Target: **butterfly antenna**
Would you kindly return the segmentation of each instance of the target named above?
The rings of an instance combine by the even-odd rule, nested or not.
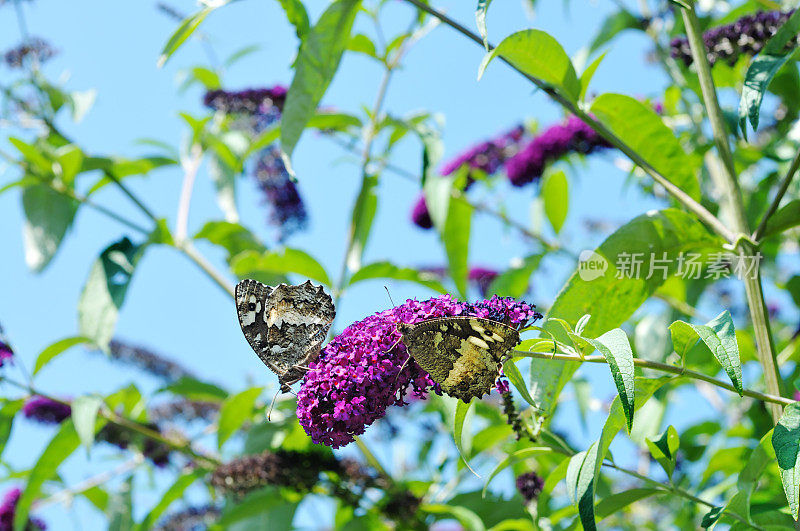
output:
[[[397,306],[395,304],[393,301],[390,293],[387,286],[385,284],[384,287],[390,300],[390,304],[391,303],[393,308]]]
[[[411,358],[410,354],[403,363],[396,377],[392,387],[395,391],[396,393],[396,386],[400,376]]]
[[[271,420],[271,414],[273,410],[277,397],[280,393],[282,391],[278,390],[274,395],[269,407],[267,419],[269,423]]]

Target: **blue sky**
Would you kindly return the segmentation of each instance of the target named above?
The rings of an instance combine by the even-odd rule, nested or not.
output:
[[[48,38],[62,53],[44,69],[51,79],[66,79],[69,90],[97,89],[97,103],[80,125],[63,118],[59,125],[89,153],[133,156],[150,152],[136,140],[153,137],[178,146],[187,131],[177,112],[203,113],[199,87],[178,93],[181,70],[207,62],[199,42],[189,41],[162,70],[155,65],[159,52],[177,23],[160,14],[152,2],[108,2],[36,0],[23,4],[30,33]],[[145,344],[187,365],[199,375],[239,391],[247,384],[275,385],[275,377],[264,368],[242,338],[231,300],[173,249],[152,247],[138,267],[118,324],[118,336]],[[440,26],[411,50],[389,89],[386,111],[400,115],[424,109],[444,117],[444,137],[447,157],[525,119],[546,126],[562,118],[560,109],[504,65],[494,63],[479,83],[476,78],[483,50],[448,28]],[[104,247],[127,233],[124,228],[85,208],[47,271],[36,276],[25,269],[21,239],[22,213],[18,191],[0,194],[0,289],[0,320],[25,365],[30,368],[39,352],[55,340],[77,334],[77,300],[93,260]],[[311,218],[310,229],[287,242],[311,253],[338,278],[352,204],[361,178],[355,158],[309,130],[294,153],[294,164]],[[289,82],[296,39],[277,2],[242,1],[215,11],[202,26],[219,58],[254,43],[261,48],[225,73],[224,84],[230,90]],[[570,212],[560,240],[575,250],[594,247],[603,237],[583,232],[582,223],[586,218],[608,220],[614,226],[662,204],[625,185],[627,174],[614,165],[616,154],[608,152],[570,168]],[[391,260],[400,265],[439,265],[444,256],[433,233],[417,230],[408,221],[408,212],[418,193],[418,186],[388,173],[381,178],[379,211],[364,261]],[[543,2],[532,18],[519,1],[493,3],[488,18],[490,38],[495,42],[515,30],[532,27],[548,30],[573,56],[590,40],[614,2],[579,2],[566,11],[560,2]],[[154,391],[158,383],[130,370],[110,365],[100,355],[76,349],[56,360],[37,377],[36,385],[55,395],[74,396],[91,392],[107,393],[133,380],[145,391]],[[666,79],[644,59],[651,46],[641,33],[629,33],[616,40],[595,77],[590,93],[615,92],[658,98]],[[371,104],[380,78],[380,67],[362,56],[348,54],[323,102],[353,114]],[[528,250],[520,240],[492,219],[480,215],[473,223],[472,263],[501,269]],[[174,222],[181,181],[180,170],[173,168],[129,179],[129,186],[159,214]],[[338,310],[337,329],[390,305],[381,281],[361,283],[345,296]],[[20,469],[30,465],[50,436],[51,430],[19,422],[5,456]],[[532,300],[545,310],[570,271],[571,263],[549,259],[532,281]],[[269,242],[273,236],[257,191],[248,178],[241,181],[239,197],[243,223]],[[194,193],[189,232],[196,232],[206,220],[222,218],[204,165]],[[97,528],[103,522],[80,501],[69,517],[61,507],[48,508],[41,513],[60,528]],[[99,452],[71,459],[65,475],[72,483],[105,468],[113,453]],[[511,216],[527,224],[536,186],[513,190],[501,184]],[[13,8],[0,6],[0,50],[14,46],[20,38]],[[387,34],[406,26],[414,12],[405,2],[390,2],[384,13]],[[132,218],[146,222],[118,191],[109,186],[95,199]],[[472,2],[454,0],[433,2],[469,27],[475,28]],[[417,173],[422,148],[410,139],[397,152],[392,162]],[[600,385],[594,395],[604,400],[613,394],[606,368],[598,367],[585,372]],[[418,285],[390,285],[394,301],[431,295]],[[199,248],[218,266],[224,267],[221,253],[200,243]],[[314,19],[326,2],[309,1],[309,9]],[[14,172],[4,167],[0,184],[15,178]],[[174,7],[188,13],[197,7],[183,1]],[[162,490],[166,479],[157,473],[154,482]],[[363,16],[358,30],[372,31]],[[389,463],[396,457],[386,448],[384,456]],[[564,423],[568,426],[576,418],[569,412]],[[591,422],[595,431],[603,419]]]

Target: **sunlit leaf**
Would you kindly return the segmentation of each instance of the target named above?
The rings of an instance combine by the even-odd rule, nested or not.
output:
[[[792,517],[797,521],[800,508],[800,403],[792,403],[785,408],[778,423],[773,430],[772,443],[781,473],[781,480]]]
[[[78,203],[74,200],[42,184],[25,187],[22,194],[22,202],[26,220],[23,229],[23,239],[25,250],[25,261],[29,268],[37,272],[42,271],[50,262],[57,252],[64,237],[71,225],[77,211]]]
[[[252,414],[255,403],[263,390],[263,387],[254,387],[228,397],[222,404],[218,419],[218,448],[222,448],[222,446],[229,437],[239,429],[242,425]]]
[[[634,370],[633,355],[627,335],[621,329],[617,328],[606,333],[595,339],[585,339],[590,343],[604,356],[610,368],[627,421],[627,426],[629,433],[632,426],[634,406]]]
[[[89,338],[81,336],[77,336],[75,337],[68,337],[51,344],[42,351],[37,358],[34,366],[33,373],[35,375],[45,366],[56,357],[63,352],[77,345],[92,342]]]

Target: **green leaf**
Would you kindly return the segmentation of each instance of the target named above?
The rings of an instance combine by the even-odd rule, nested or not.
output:
[[[24,490],[18,501],[14,518],[14,530],[23,531],[26,527],[31,506],[34,500],[38,498],[44,483],[55,475],[60,464],[80,446],[80,440],[71,420],[67,419],[61,425],[40,456],[28,475],[28,480]]]
[[[295,74],[288,92],[281,119],[281,145],[289,170],[292,153],[308,121],[315,113],[317,107],[335,74],[344,51],[350,39],[350,32],[357,12],[360,6],[360,0],[335,0],[323,13],[315,26],[306,32],[300,47],[295,65]]]
[[[175,501],[183,497],[184,492],[202,476],[202,472],[193,471],[182,475],[170,486],[153,509],[149,512],[137,527],[138,530],[143,531],[151,529],[159,518],[169,507]]]
[[[73,183],[77,174],[81,172],[84,157],[82,151],[75,145],[70,144],[57,149],[56,154],[57,164],[54,164],[54,173],[61,176],[61,180],[69,186]]]
[[[627,335],[621,329],[617,328],[605,333],[596,339],[585,339],[603,354],[609,365],[627,421],[628,433],[632,427],[634,407],[634,365],[632,352]]]
[[[447,218],[444,229],[440,236],[444,245],[448,261],[449,272],[462,298],[467,299],[467,287],[469,270],[468,259],[471,220],[473,211],[472,204],[459,197],[450,199]]]
[[[652,488],[636,488],[607,496],[607,497],[597,503],[595,510],[596,515],[600,520],[606,517],[617,513],[629,505],[647,497],[664,493],[664,489]]]
[[[787,203],[772,215],[768,221],[764,232],[763,239],[783,232],[789,229],[800,225],[800,199],[794,199]]]
[[[552,448],[546,447],[529,447],[513,452],[501,461],[491,472],[488,476],[484,484],[482,495],[485,496],[491,481],[501,472],[510,466],[516,463],[539,455],[545,453],[549,454],[554,452]]]
[[[361,266],[361,262],[377,209],[378,197],[376,188],[378,181],[377,176],[371,175],[365,175],[362,181],[362,185],[353,208],[348,237],[350,245],[346,255],[346,266],[351,271],[357,271]]]
[[[543,31],[531,29],[515,33],[507,37],[493,50],[485,56],[479,69],[479,80],[489,63],[499,55],[525,74],[533,77],[556,89],[573,102],[577,102],[580,92],[580,84],[573,66],[567,54],[558,42],[551,36]]]
[[[157,63],[159,68],[163,67],[169,59],[177,50],[194,32],[204,20],[218,5],[212,6],[208,6],[193,14],[186,18],[179,26],[171,36],[163,48]]]
[[[792,54],[776,56],[762,53],[756,57],[748,68],[743,85],[739,106],[739,126],[745,138],[747,138],[747,125],[748,119],[754,131],[758,129],[760,108],[765,94],[771,81],[782,67],[788,62]]]
[[[647,104],[628,96],[619,94],[603,94],[592,102],[591,112],[618,137],[640,155],[657,171],[696,200],[700,200],[700,188],[696,172],[698,168],[697,159],[687,155],[673,132],[665,125],[660,116],[653,111]]]
[[[483,41],[484,46],[487,51],[489,51],[488,39],[488,35],[486,23],[486,18],[487,12],[492,0],[478,0],[475,16],[476,18],[476,24]]]
[[[589,51],[593,52],[614,38],[620,33],[625,30],[632,29],[643,29],[644,25],[643,21],[626,10],[620,10],[610,15],[604,20],[593,41],[589,46]]]
[[[492,281],[486,293],[487,298],[493,294],[506,297],[519,298],[526,294],[530,289],[531,277],[538,267],[543,257],[543,254],[535,254],[524,257],[521,264],[516,264],[500,274]]]
[[[778,423],[773,430],[772,443],[781,475],[781,479],[792,517],[797,521],[800,507],[800,403],[792,403],[786,407]]]
[[[46,347],[39,355],[36,360],[33,371],[33,375],[35,375],[46,365],[61,353],[76,345],[92,342],[89,338],[81,336],[75,336],[62,339]]]
[[[562,342],[568,341],[567,333],[551,317],[558,317],[574,324],[584,315],[590,314],[594,317],[586,326],[585,335],[591,337],[619,326],[665,282],[665,275],[657,273],[647,278],[646,267],[638,277],[629,278],[618,271],[617,261],[634,253],[668,259],[670,266],[666,272],[668,277],[675,273],[680,252],[722,251],[722,241],[708,232],[692,215],[675,209],[668,209],[638,216],[612,234],[597,250],[585,253],[578,267],[557,296],[550,309],[544,328]],[[533,359],[531,363],[531,377],[532,395],[546,414],[551,414],[559,394],[578,366],[575,362]],[[598,265],[596,269],[588,268],[592,264]]]
[[[597,70],[607,54],[607,51],[597,57],[583,72],[580,78],[581,91],[579,97],[580,101],[584,101],[587,92],[591,82]]]
[[[597,457],[597,442],[594,442],[587,450],[574,455],[570,459],[566,477],[566,485],[571,502],[578,507],[579,514],[584,530],[591,531],[596,529],[594,510],[594,470]],[[590,473],[584,472],[588,470],[592,471]]]
[[[444,294],[449,292],[441,283],[434,274],[422,271],[412,268],[399,267],[389,262],[376,262],[361,267],[351,278],[349,284],[351,285],[361,281],[372,279],[390,279],[413,282],[419,284],[439,293]]]
[[[16,400],[5,401],[0,411],[0,457],[1,457],[10,436],[13,426],[14,419],[23,406],[24,404],[24,400],[20,399]]]
[[[266,273],[282,275],[290,273],[294,273],[306,278],[320,282],[331,287],[332,283],[325,269],[319,262],[304,251],[287,247],[277,251],[269,251],[262,253],[255,251],[245,251],[238,254],[231,260],[230,267],[234,274],[241,278],[252,277],[252,273]]]
[[[463,445],[463,431],[467,416],[471,409],[474,403],[473,399],[468,404],[463,402],[462,400],[456,399],[455,402],[454,432],[453,434],[456,447],[460,456],[468,468],[475,476],[480,477],[471,467],[468,461],[468,452],[465,451]]]
[[[742,396],[743,389],[741,361],[733,323],[730,312],[726,310],[705,325],[694,325],[681,321],[676,321],[669,326],[677,354],[684,356],[695,343],[697,338],[701,339],[727,373],[738,393]]]
[[[263,243],[249,230],[240,224],[226,221],[208,221],[194,237],[196,239],[204,239],[213,244],[221,247],[227,251],[227,259],[229,263],[233,257],[245,251],[254,251],[259,253],[263,253],[267,250]]]
[[[675,466],[676,458],[676,453],[679,447],[679,437],[677,432],[671,424],[665,431],[653,438],[646,438],[646,443],[650,452],[653,457],[663,468],[671,480]]]
[[[159,390],[182,396],[191,400],[221,402],[227,398],[229,394],[225,389],[210,383],[201,381],[193,378],[184,376],[175,382],[171,383]]]
[[[226,440],[241,427],[246,420],[252,416],[255,403],[258,398],[263,391],[263,387],[254,387],[228,397],[222,404],[220,411],[218,423],[218,448],[221,449]]]
[[[369,37],[361,33],[352,36],[348,45],[347,50],[364,54],[370,57],[378,59],[375,45]]]
[[[77,211],[78,203],[74,200],[56,191],[45,185],[39,184],[24,188],[22,195],[22,202],[26,219],[23,229],[23,239],[25,250],[25,261],[29,268],[36,272],[42,271],[50,262],[56,253],[67,231],[70,227]]]
[[[435,515],[448,515],[458,521],[466,529],[472,531],[484,531],[485,527],[480,517],[471,510],[465,507],[446,504],[431,504],[427,503],[420,506],[419,511]]]
[[[209,155],[208,169],[216,194],[216,200],[219,207],[228,221],[233,222],[237,221],[239,217],[236,199],[236,172],[229,165],[222,161],[218,154],[213,153]]]
[[[294,27],[298,38],[302,40],[309,31],[310,25],[308,14],[301,0],[278,0],[282,7],[286,15],[287,19]]]
[[[124,301],[126,293],[142,248],[134,244],[126,237],[106,248],[94,264],[82,292],[78,306],[80,332],[101,348],[106,349],[112,337],[120,309]]]
[[[220,518],[212,529],[229,530],[234,528],[233,524],[237,523],[250,525],[243,525],[237,529],[267,529],[274,530],[291,529],[291,518],[298,503],[287,503],[274,487],[270,487],[258,491],[249,493],[244,499],[235,504],[227,504]],[[289,518],[287,526],[281,526],[279,520],[280,515]],[[264,520],[253,522],[249,520],[258,516],[264,516]],[[289,506],[290,514],[281,514],[281,510]],[[273,515],[273,519],[268,518]]]
[[[547,175],[543,181],[540,194],[544,202],[544,209],[547,217],[556,234],[560,232],[567,215],[569,203],[568,183],[566,175],[563,171],[557,171]]]
[[[71,404],[71,416],[75,430],[81,442],[86,448],[89,451],[95,439],[97,414],[103,401],[98,396],[80,396],[74,399]]]
[[[530,393],[520,371],[513,360],[507,360],[504,365],[504,373],[526,401],[533,407],[538,409],[538,407]]]

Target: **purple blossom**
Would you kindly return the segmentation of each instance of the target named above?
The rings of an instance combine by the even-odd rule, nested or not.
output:
[[[306,228],[307,224],[307,214],[304,204],[297,188],[290,176],[281,157],[280,149],[273,145],[262,150],[259,156],[254,174],[258,185],[264,194],[266,203],[270,204],[270,223],[278,227],[279,231],[279,240],[283,240],[293,233]]]
[[[528,472],[523,474],[522,474],[516,478],[516,486],[526,503],[536,500],[544,487],[544,479],[534,472]]]
[[[323,349],[319,359],[311,364],[298,395],[297,417],[300,423],[315,443],[322,444],[337,448],[353,441],[353,436],[362,434],[368,426],[385,415],[387,407],[391,405],[406,405],[406,393],[417,398],[424,398],[429,387],[439,393],[438,385],[414,361],[408,362],[408,353],[397,328],[398,323],[411,324],[437,318],[464,315],[470,315],[498,320],[509,325],[521,327],[540,316],[530,304],[495,297],[473,304],[460,302],[447,295],[424,301],[408,300],[402,305],[370,316],[349,326]]]
[[[22,410],[24,416],[28,419],[44,424],[59,424],[71,416],[71,407],[69,404],[53,400],[47,397],[36,395],[29,398],[25,403]]]
[[[8,342],[8,341],[3,332],[2,326],[0,326],[0,367],[4,367],[5,363],[10,363],[13,361],[14,353]]]
[[[470,148],[466,151],[447,162],[440,169],[440,175],[448,176],[466,164],[469,169],[465,190],[471,186],[477,176],[476,171],[488,175],[492,175],[499,171],[507,160],[518,152],[525,130],[521,124],[495,138],[480,143]],[[421,195],[413,207],[411,217],[413,223],[423,229],[431,228],[432,224],[424,196]]]
[[[485,297],[491,284],[499,274],[496,270],[480,267],[474,267],[469,270],[468,279],[476,285],[481,295]]]
[[[38,63],[44,63],[58,53],[45,39],[37,37],[30,37],[17,46],[6,51],[3,55],[3,62],[10,68],[22,68],[28,59],[30,59]]]
[[[601,137],[590,127],[576,116],[570,116],[565,123],[553,125],[536,137],[506,162],[506,173],[512,184],[516,186],[522,186],[540,178],[549,164],[571,153],[588,154],[599,148],[611,147],[609,143]]]
[[[269,88],[247,89],[239,91],[213,90],[206,93],[203,101],[206,106],[218,111],[228,114],[264,114],[274,107],[281,111],[285,102],[287,91],[286,87],[280,84]]]
[[[713,65],[718,61],[724,61],[731,65],[735,64],[741,55],[755,55],[761,51],[767,42],[789,18],[795,10],[784,13],[779,11],[765,12],[761,11],[741,17],[733,23],[712,28],[702,34],[709,63]],[[671,43],[671,57],[682,61],[688,66],[694,63],[688,38],[681,36],[673,39]],[[786,49],[792,49],[799,43],[796,37],[787,44]]]
[[[13,488],[5,493],[0,509],[0,531],[13,531],[14,527],[14,521],[17,505],[22,493],[21,489],[17,488]],[[41,530],[45,530],[46,526],[43,521],[37,518],[30,518],[26,527],[26,531],[32,531],[37,529]]]

